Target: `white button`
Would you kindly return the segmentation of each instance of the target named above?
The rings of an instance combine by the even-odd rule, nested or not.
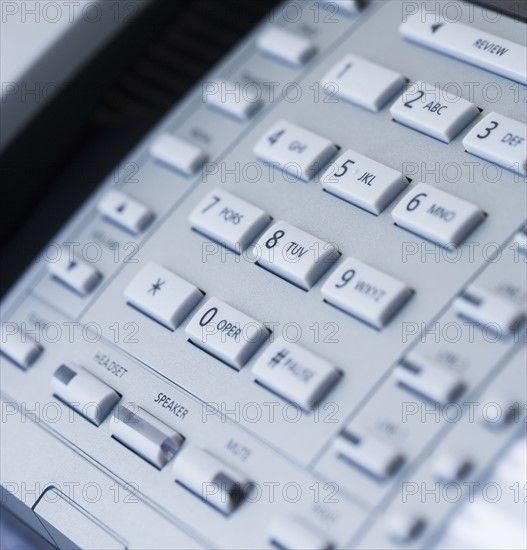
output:
[[[464,239],[484,218],[484,213],[480,208],[466,201],[427,184],[421,183],[412,188],[397,205],[392,212],[392,216],[396,224],[406,229],[440,245],[449,248],[459,245]]]
[[[43,351],[42,346],[36,342],[33,338],[28,335],[19,327],[18,323],[13,323],[10,322],[1,324],[1,344],[0,351],[21,367],[25,369],[31,366]]]
[[[137,234],[143,231],[151,222],[155,217],[152,211],[145,205],[121,192],[113,190],[108,192],[99,203],[98,207],[101,214],[108,219],[133,234]]]
[[[269,330],[261,323],[216,298],[212,298],[199,309],[186,328],[186,333],[191,342],[205,350],[239,371],[269,336]]]
[[[295,344],[285,342],[281,337],[265,349],[258,359],[253,368],[253,374],[256,381],[278,394],[297,404],[305,410],[309,410],[322,399],[340,378],[340,373],[331,363]]]
[[[269,129],[255,146],[254,153],[260,160],[277,165],[286,172],[307,182],[317,174],[336,153],[338,149],[331,141],[301,127],[281,119]]]
[[[290,550],[302,549],[303,550],[329,550],[334,548],[332,542],[327,535],[312,525],[302,517],[281,515],[274,518],[271,522],[268,529],[269,538],[270,542],[281,549]]]
[[[274,273],[305,290],[309,290],[340,256],[336,244],[323,241],[283,221],[279,221],[271,226],[261,237],[254,249],[254,255],[257,259],[258,265]]]
[[[474,26],[445,20],[437,13],[425,11],[419,11],[400,26],[400,32],[404,37],[432,48],[449,55],[523,84],[527,84],[527,47],[479,30]]]
[[[402,307],[412,295],[412,290],[403,282],[355,259],[349,258],[335,270],[321,288],[321,292],[327,302],[377,328],[382,328]]]
[[[475,118],[479,115],[479,110],[474,104],[454,94],[424,82],[420,81],[409,85],[407,89],[389,110],[396,121],[444,142],[448,143]]]
[[[63,250],[59,259],[55,262],[48,262],[48,268],[51,274],[67,286],[82,296],[89,294],[100,281],[102,277],[98,270],[91,264],[83,261],[75,257],[70,259],[68,253]]]
[[[322,177],[321,182],[324,189],[329,192],[376,215],[380,214],[385,208],[409,183],[402,173],[351,150],[347,150],[333,163],[329,167]]]
[[[257,39],[257,46],[259,50],[279,60],[297,67],[301,66],[305,63],[315,54],[317,49],[314,43],[309,39],[300,35],[278,27],[270,27],[263,31]]]
[[[459,315],[492,329],[501,334],[512,332],[525,321],[525,307],[491,291],[482,288],[476,285],[472,285],[461,293],[454,303],[454,307]]]
[[[192,227],[210,238],[239,253],[255,240],[270,222],[270,218],[264,211],[241,199],[227,192],[216,188],[206,195],[193,211],[189,218]]]
[[[465,385],[458,375],[451,371],[441,367],[432,362],[430,359],[412,354],[412,356],[400,362],[395,371],[395,377],[398,382],[421,395],[435,402],[442,404],[446,404],[457,400],[466,388]]]
[[[383,108],[390,99],[397,93],[401,93],[405,82],[404,78],[401,74],[354,55],[347,55],[331,68],[322,80],[324,90],[328,93],[372,111],[378,111]]]
[[[87,371],[71,363],[60,365],[52,377],[51,386],[53,394],[70,407],[97,426],[101,424],[120,398],[118,393]]]
[[[196,172],[207,159],[206,153],[200,148],[173,135],[165,133],[156,139],[150,147],[150,153],[156,160],[165,164],[179,171],[185,175],[190,176]]]
[[[382,480],[392,476],[400,469],[405,461],[405,457],[393,445],[370,434],[367,434],[355,428],[347,428],[335,441],[335,450],[340,457],[355,464],[364,469],[375,477]]]
[[[357,0],[323,0],[323,3],[329,6],[336,6],[340,14],[340,10],[347,15],[354,15],[360,11],[360,2]]]
[[[522,399],[519,395],[518,388],[512,388],[510,392],[491,390],[479,401],[481,405],[481,420],[486,427],[493,429],[503,429],[510,425],[519,423],[524,421],[524,416],[525,398]]]
[[[197,304],[202,299],[203,295],[199,289],[167,269],[153,262],[149,262],[130,282],[125,291],[125,296],[131,305],[170,329],[175,329]]]
[[[492,112],[475,125],[463,140],[464,147],[470,153],[522,175],[527,175],[527,125],[497,113]]]
[[[203,101],[212,108],[217,110],[242,122],[248,120],[259,110],[262,105],[262,100],[258,96],[256,90],[251,86],[245,86],[238,82],[233,82],[225,80],[215,81],[216,82],[205,83],[203,87]]]
[[[451,451],[444,453],[437,458],[433,467],[436,478],[440,481],[446,483],[451,483],[461,481],[467,477],[474,467],[473,461],[469,458]]]
[[[184,437],[133,403],[129,403],[125,405],[119,405],[114,411],[111,421],[112,436],[156,467],[161,470],[176,454],[184,441]]]
[[[527,255],[527,224],[521,230],[517,232],[513,239],[513,243],[518,251],[523,254]]]
[[[404,514],[398,514],[391,517],[387,525],[389,537],[397,543],[409,543],[419,538],[426,528],[426,519],[416,516]]]
[[[173,470],[176,481],[188,489],[205,502],[211,505],[226,515],[231,514],[243,501],[244,497],[250,486],[250,480],[245,476],[207,452],[196,447],[185,447],[177,455],[174,461]]]

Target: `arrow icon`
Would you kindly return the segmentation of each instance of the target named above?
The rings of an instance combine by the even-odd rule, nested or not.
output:
[[[431,30],[432,30],[432,34],[435,34],[438,29],[444,25],[444,23],[442,22],[440,23],[439,23],[432,25]]]

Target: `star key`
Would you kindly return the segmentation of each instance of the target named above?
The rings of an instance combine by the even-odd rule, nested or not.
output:
[[[152,284],[148,291],[148,293],[151,293],[154,297],[157,291],[161,291],[161,287],[165,284],[166,281],[162,281],[159,277],[156,282]]]

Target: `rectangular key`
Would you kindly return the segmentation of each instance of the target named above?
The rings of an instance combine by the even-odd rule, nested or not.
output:
[[[422,237],[447,248],[452,248],[460,244],[465,238],[484,218],[484,213],[480,208],[466,201],[427,184],[419,183],[399,202],[392,212],[392,216],[396,224]]]
[[[430,359],[412,354],[411,358],[406,358],[398,364],[395,370],[395,377],[398,383],[409,388],[414,391],[432,401],[443,405],[457,400],[466,389],[464,384],[457,373],[437,365]]]
[[[424,82],[420,81],[409,85],[406,91],[395,102],[390,109],[393,119],[400,123],[449,144],[479,113],[478,108],[472,103],[452,93]]]
[[[187,176],[193,175],[202,165],[207,159],[206,153],[200,148],[186,141],[168,133],[164,133],[155,140],[150,147],[150,153],[156,160],[173,168]]]
[[[339,61],[322,79],[323,87],[326,92],[374,112],[378,111],[383,108],[390,99],[397,93],[402,93],[405,81],[402,75],[392,70],[354,55],[350,54]]]
[[[493,292],[475,285],[471,285],[468,289],[464,290],[454,302],[454,307],[459,315],[492,329],[501,334],[513,332],[517,327],[525,321],[526,314],[525,307],[513,301]]]
[[[61,255],[57,261],[52,262],[48,262],[48,268],[51,274],[64,284],[82,296],[85,296],[91,292],[100,281],[102,277],[99,271],[95,268],[93,264],[83,261],[76,257],[70,258],[68,253],[63,249]]]
[[[312,179],[327,163],[336,153],[339,148],[329,140],[301,127],[281,119],[269,129],[255,146],[254,153],[262,161],[275,164],[288,173],[305,181]]]
[[[323,5],[325,4],[330,10],[333,5],[337,8],[338,13],[342,12],[343,13],[349,16],[357,14],[361,8],[361,4],[360,0],[323,0]]]
[[[394,475],[401,467],[405,461],[404,455],[392,444],[362,430],[352,427],[348,427],[335,441],[334,447],[337,453],[340,457],[357,465],[365,470],[380,480],[384,480]]]
[[[282,549],[326,550],[335,548],[335,547],[328,535],[316,527],[310,522],[299,516],[291,516],[279,515],[274,518],[268,528],[269,536],[269,540],[273,546]]]
[[[270,218],[264,211],[241,199],[225,191],[216,188],[206,195],[198,204],[191,214],[189,220],[193,228],[235,252],[241,253],[265,228],[270,222]]]
[[[380,214],[408,184],[408,180],[400,172],[353,151],[348,149],[333,163],[329,167],[322,177],[321,182],[324,189],[329,192],[376,215]]]
[[[412,290],[403,282],[357,260],[349,258],[334,271],[321,288],[321,292],[327,302],[377,328],[384,327],[412,296]]]
[[[162,469],[177,453],[186,438],[132,402],[125,405],[119,405],[114,411],[111,422],[112,436],[158,469]]]
[[[244,475],[206,451],[195,447],[189,446],[182,449],[177,455],[173,465],[173,473],[177,482],[188,489],[202,500],[227,516],[234,512],[243,501],[246,493],[250,487],[250,480]]]
[[[209,106],[214,109],[239,121],[244,122],[251,118],[262,107],[262,101],[253,87],[246,86],[238,82],[234,82],[225,80],[208,82],[203,85],[203,101]]]
[[[167,269],[153,262],[149,262],[140,272],[136,274],[125,290],[125,296],[131,305],[173,331],[198,303],[202,299],[203,295],[199,289]]]
[[[113,190],[108,192],[99,203],[98,208],[100,213],[109,220],[135,235],[142,233],[155,217],[153,212],[146,206],[138,201],[119,191]]]
[[[0,329],[1,339],[0,351],[23,369],[27,369],[33,364],[43,351],[43,347],[21,329],[18,323],[11,322],[7,322],[2,324]]]
[[[55,372],[51,381],[51,387],[54,395],[85,418],[97,426],[101,424],[119,400],[120,395],[103,382],[82,368],[69,362],[60,366]]]
[[[436,13],[426,11],[419,11],[402,24],[399,29],[402,35],[408,39],[434,49],[438,51],[523,84],[527,84],[527,48],[522,45],[480,30],[473,26],[450,20],[446,20]]]
[[[186,327],[186,333],[191,342],[237,370],[241,369],[257,350],[267,339],[270,332],[264,325],[229,305],[215,298],[210,298],[197,312]]]
[[[259,357],[252,370],[256,381],[307,411],[313,407],[324,397],[340,378],[340,372],[330,363],[296,344],[288,343],[283,339],[279,338],[269,345]]]
[[[338,247],[333,243],[329,243],[317,238],[302,230],[283,221],[279,221],[271,226],[260,238],[253,251],[258,265],[274,273],[305,290],[309,290],[339,257]]]
[[[462,141],[467,152],[513,171],[521,175],[527,175],[527,125],[497,113],[492,112],[475,125]]]
[[[266,29],[261,33],[257,40],[257,48],[264,53],[272,57],[295,67],[299,67],[305,64],[316,53],[317,49],[314,43],[308,38],[279,27],[274,26]]]

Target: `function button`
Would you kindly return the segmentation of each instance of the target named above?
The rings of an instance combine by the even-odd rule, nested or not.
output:
[[[260,34],[256,43],[259,50],[272,57],[295,67],[299,67],[305,64],[316,53],[317,49],[314,43],[309,39],[300,35],[278,27],[269,27]]]
[[[521,230],[517,232],[513,239],[513,243],[517,251],[523,254],[527,255],[527,223]]]
[[[1,338],[1,342],[0,351],[19,366],[24,369],[28,368],[33,364],[43,351],[43,347],[39,344],[31,337],[21,330],[17,323],[3,323],[0,328]]]
[[[411,297],[413,293],[406,283],[350,257],[334,271],[321,288],[322,295],[327,302],[342,310],[379,329],[386,325]]]
[[[106,218],[134,235],[141,233],[153,220],[155,216],[151,210],[146,206],[138,201],[119,191],[112,190],[106,193],[98,205],[99,212]]]
[[[279,221],[271,226],[260,238],[254,249],[254,254],[257,259],[257,264],[305,290],[309,290],[340,256],[337,245],[323,241],[283,221]]]
[[[482,288],[476,285],[472,285],[463,291],[453,304],[459,316],[463,317],[490,328],[494,327],[497,333],[504,334],[514,332],[525,320],[526,314],[525,307],[491,291]]]
[[[101,424],[120,399],[120,395],[110,387],[84,369],[69,362],[60,366],[55,372],[51,381],[51,387],[54,395],[85,418],[97,426]]]
[[[251,118],[262,106],[262,100],[258,96],[257,91],[250,86],[244,86],[238,82],[234,82],[226,80],[221,80],[205,84],[203,91],[203,101],[210,107],[218,111],[239,121],[244,122]]]
[[[399,544],[407,544],[419,539],[426,529],[427,524],[426,520],[422,517],[404,514],[402,513],[391,517],[387,525],[389,537],[395,542]]]
[[[395,371],[395,377],[398,383],[421,395],[430,400],[441,404],[445,404],[456,401],[466,389],[465,385],[458,375],[451,371],[441,367],[429,359],[414,354],[409,358],[405,359],[399,363]]]
[[[125,291],[125,296],[129,304],[173,331],[198,303],[203,298],[203,293],[196,287],[167,269],[153,262],[149,262],[130,282]]]
[[[225,303],[215,298],[210,298],[197,312],[186,327],[186,333],[191,342],[237,370],[241,369],[268,337],[270,332],[264,325]]]
[[[402,24],[399,29],[403,37],[426,46],[504,77],[527,85],[527,47],[486,32],[481,31],[473,26],[451,21],[446,21],[436,13],[419,11]]]
[[[269,129],[255,146],[254,153],[261,161],[277,165],[283,170],[293,176],[308,181],[316,175],[338,151],[337,146],[329,140],[301,127],[284,120],[280,120]]]
[[[227,192],[216,188],[209,193],[203,198],[190,215],[189,220],[194,229],[234,251],[240,253],[261,233],[270,222],[270,217],[264,211],[241,199]]]
[[[466,456],[451,451],[444,453],[437,458],[433,466],[434,474],[439,481],[446,483],[458,482],[464,480],[473,470],[475,466],[474,462]]]
[[[162,469],[178,452],[184,441],[183,436],[154,417],[133,403],[129,403],[125,405],[119,405],[114,411],[111,422],[112,436],[158,469]]]
[[[405,188],[408,184],[408,180],[400,172],[353,151],[348,149],[331,165],[322,177],[321,182],[324,189],[328,192],[376,215],[380,214]]]
[[[52,276],[82,296],[89,294],[95,288],[102,278],[101,274],[93,265],[82,260],[76,257],[72,258],[63,250],[59,259],[55,262],[48,262],[48,268]]]
[[[396,224],[424,238],[447,248],[453,248],[461,243],[470,232],[484,219],[485,215],[481,209],[473,204],[427,184],[421,183],[412,188],[397,205],[392,212],[392,216]]]
[[[404,77],[399,73],[354,55],[347,55],[336,64],[324,77],[322,81],[325,91],[342,99],[358,105],[368,110],[376,112],[383,108],[394,95],[402,92],[405,82]]]
[[[202,165],[207,159],[207,154],[200,148],[180,138],[170,134],[164,133],[155,140],[150,147],[150,153],[154,159],[180,172],[186,176],[192,176]]]
[[[253,373],[255,380],[272,391],[297,404],[305,410],[311,409],[324,397],[340,378],[340,372],[329,362],[295,344],[287,343],[281,338],[267,347],[257,360],[253,368]]]
[[[221,461],[208,452],[195,447],[185,447],[177,454],[173,464],[173,471],[176,481],[196,495],[202,500],[227,516],[236,510],[243,501],[251,481],[242,474]]]
[[[268,529],[269,537],[270,542],[281,549],[288,550],[295,550],[299,549],[308,550],[330,550],[335,547],[327,535],[312,525],[305,519],[299,516],[286,516],[282,515],[274,518],[271,522]]]
[[[390,443],[380,439],[373,435],[364,433],[355,428],[346,428],[336,440],[334,445],[338,456],[358,466],[380,480],[386,479],[394,475],[401,468],[405,461],[404,455]]]
[[[497,113],[492,112],[476,124],[463,140],[463,144],[467,152],[522,175],[527,175],[527,125]]]
[[[420,81],[411,84],[390,109],[393,119],[400,123],[444,142],[449,143],[480,113],[477,107],[472,103],[452,93],[424,82]]]

